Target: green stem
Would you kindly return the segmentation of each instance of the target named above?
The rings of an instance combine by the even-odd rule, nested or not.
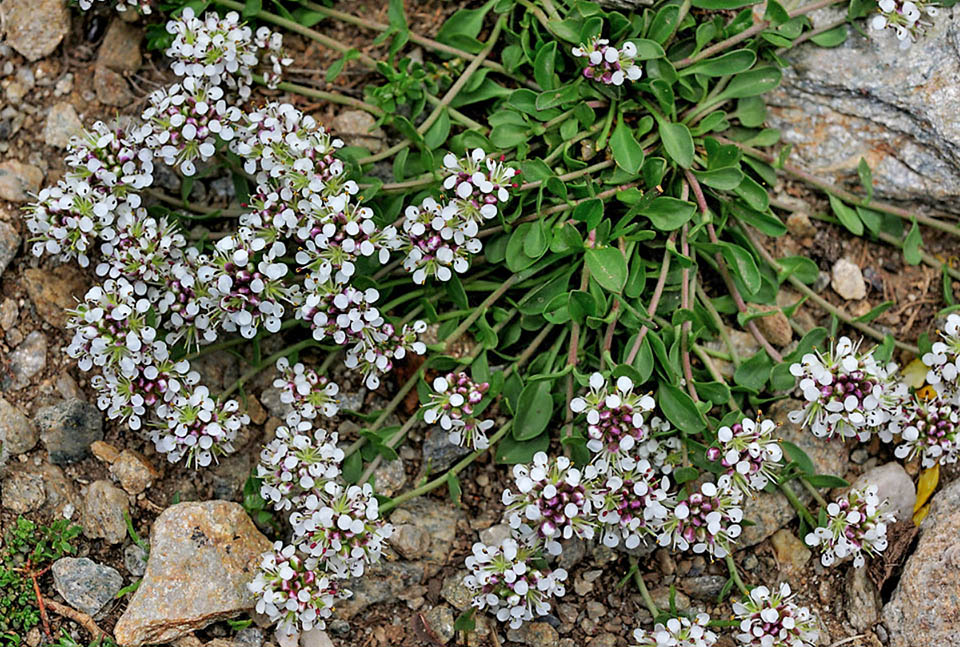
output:
[[[701,360],[714,380],[721,383],[726,384],[725,378],[719,373],[707,352],[707,349],[697,344],[694,344],[692,350]],[[740,407],[732,397],[725,402],[731,411],[741,411]]]
[[[652,617],[655,619],[659,617],[660,612],[646,586],[639,569],[638,560],[634,557],[629,557],[635,583],[646,606]]]
[[[222,400],[226,398],[248,381],[254,377],[266,368],[273,365],[281,358],[305,348],[319,343],[311,337],[283,349],[269,356],[259,365],[251,369],[239,377],[233,384],[220,394],[219,398]]]
[[[749,590],[744,583],[740,576],[735,562],[732,555],[728,553],[725,558],[725,560],[730,576],[742,594],[745,596],[749,596]]]
[[[800,477],[800,481],[807,490],[813,497],[821,507],[826,508],[828,504],[826,500],[819,492],[815,487],[804,478]]]
[[[782,483],[777,486],[794,508],[811,528],[816,528],[818,524],[807,509],[799,499],[794,491],[786,484]]]
[[[735,367],[739,366],[741,361],[724,322],[709,297],[698,282],[695,287],[696,294],[718,328],[718,332],[729,352],[730,358]]]
[[[325,91],[289,82],[279,82],[275,88],[308,97],[323,100],[342,105],[350,106],[367,112],[377,117],[381,117],[385,114],[383,110],[378,107],[355,98]],[[266,81],[262,75],[254,74],[252,79],[257,83],[266,85]]]
[[[614,160],[607,160],[557,177],[561,182],[565,182],[571,180],[590,174],[596,171],[603,170],[614,165]],[[524,184],[520,188],[521,191],[539,187],[544,181],[539,180]]]
[[[484,453],[493,448],[500,439],[510,430],[513,421],[508,421],[490,438],[489,445],[486,449],[474,451],[442,475],[417,488],[404,493],[380,506],[380,514],[383,516],[406,501],[430,492],[447,482],[451,474],[455,475],[471,464]]]
[[[413,389],[420,377],[419,371],[408,379],[387,405],[369,429],[370,432],[375,432],[381,427],[388,417],[399,405],[410,391]],[[345,451],[344,460],[361,448],[366,442],[366,438],[361,436],[350,445]]]
[[[515,274],[510,277],[495,291],[488,296],[451,334],[445,343],[445,351],[449,350],[451,346],[476,320],[486,309],[500,298],[519,279],[519,275]]]
[[[424,122],[417,128],[417,132],[422,135],[427,132],[440,116],[444,110],[466,84],[485,58],[490,54],[499,36],[504,24],[504,19],[500,18],[495,24],[485,47],[468,66],[457,80],[449,89]]]

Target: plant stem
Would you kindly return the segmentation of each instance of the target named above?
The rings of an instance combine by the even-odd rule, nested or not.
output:
[[[865,334],[881,342],[885,339],[885,334],[866,324],[855,320],[824,299],[792,274],[788,279],[792,286],[828,313]],[[783,268],[779,263],[759,241],[746,224],[741,223],[741,230],[750,241],[763,259],[775,270],[779,273]],[[917,356],[921,354],[917,346],[898,341],[894,338],[894,345]]]
[[[843,17],[830,22],[825,25],[813,29],[802,34],[797,38],[788,46],[777,49],[776,53],[781,54],[816,36],[849,22],[845,14]]]
[[[429,116],[417,129],[418,134],[424,135],[440,116],[445,109],[469,80],[485,58],[490,54],[499,36],[504,24],[504,19],[500,18],[495,24],[485,46],[478,56],[468,66],[461,75],[448,90]]]
[[[811,495],[817,502],[822,507],[826,508],[828,504],[826,500],[815,487],[804,478],[800,476],[799,480]]]
[[[484,453],[493,448],[498,441],[510,430],[513,420],[507,422],[490,438],[488,448],[481,450],[476,450],[463,459],[442,475],[417,488],[404,493],[380,506],[380,514],[384,515],[401,504],[415,497],[428,493],[447,482],[451,474],[455,475],[471,464]]]
[[[818,524],[807,509],[799,499],[794,491],[790,488],[788,484],[780,483],[778,487],[791,504],[797,511],[804,520],[812,528],[816,528]]]
[[[669,271],[671,256],[669,248],[675,241],[676,237],[676,231],[672,231],[668,239],[668,245],[665,246],[663,259],[661,265],[661,271],[647,310],[648,317],[652,318],[655,313],[664,289],[667,275]],[[634,360],[639,352],[642,342],[648,331],[648,326],[643,324],[634,343],[625,359],[625,364],[632,365]]]
[[[639,569],[638,560],[634,557],[630,557],[630,562],[633,573],[635,583],[648,610],[654,619],[660,616],[660,612],[646,586]]]
[[[303,4],[314,11],[345,22],[377,31],[384,32],[390,29],[389,25],[377,21],[361,18],[348,13],[308,1]],[[448,54],[471,61],[475,60],[478,56],[415,33],[407,31],[410,41],[439,52]],[[493,61],[483,60],[482,65],[492,70],[514,78],[502,65]],[[533,82],[528,81],[524,83],[533,89],[540,90],[539,86]]]
[[[730,355],[730,360],[737,368],[741,361],[724,322],[709,297],[702,288],[698,282],[695,286],[695,291],[701,302],[710,315],[718,329],[719,335],[727,348]]]
[[[687,57],[676,62],[673,66],[678,70],[689,66],[701,60],[708,58],[758,34],[770,26],[770,21],[762,20],[749,28],[733,36],[703,50],[695,56]],[[819,0],[788,12],[788,15],[793,18],[839,2],[841,0]]]
[[[709,373],[714,380],[721,383],[726,384],[725,378],[719,373],[710,357],[707,353],[706,349],[697,344],[693,344],[693,351],[699,357],[706,367]],[[727,406],[733,411],[741,411],[740,407],[732,397],[726,401]]]
[[[866,197],[858,195],[840,188],[797,167],[787,164],[779,165],[777,157],[741,143],[718,136],[717,140],[722,143],[734,145],[750,156],[772,164],[782,172],[796,177],[838,198],[878,211],[890,214],[909,222],[915,219],[920,223],[960,238],[960,228],[923,214],[911,212],[887,203],[874,200],[867,202]]]
[[[709,237],[712,243],[716,245],[719,241],[715,229],[709,219],[709,210],[703,193],[698,181],[691,171],[685,170],[686,177],[694,193],[697,202],[705,221]],[[721,276],[736,304],[739,311],[744,314],[748,313],[747,306],[730,274],[722,254],[718,251],[714,253],[714,258]],[[757,327],[755,322],[751,320],[746,322],[746,327],[771,358],[778,363],[782,362],[782,356],[769,342]]]
[[[749,594],[749,590],[744,583],[739,574],[738,569],[732,555],[728,553],[725,558],[725,560],[729,573],[735,584],[743,595],[748,596]]]
[[[613,166],[615,162],[612,160],[607,160],[557,177],[560,181],[564,182],[590,174],[596,171],[602,170]],[[524,184],[520,188],[521,191],[539,187],[543,183],[542,179]]]
[[[445,351],[449,351],[451,346],[476,320],[486,309],[500,298],[519,279],[519,275],[513,274],[495,291],[488,296],[451,334],[445,344]]]
[[[327,101],[356,108],[367,112],[377,117],[381,117],[385,114],[383,110],[378,107],[355,98],[325,91],[301,85],[291,82],[279,82],[276,86],[277,89],[302,95],[308,97]],[[266,85],[266,82],[262,75],[254,74],[252,79],[257,83]]]

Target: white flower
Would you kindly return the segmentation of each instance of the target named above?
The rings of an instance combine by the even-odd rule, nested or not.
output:
[[[740,506],[743,496],[742,491],[733,484],[730,476],[722,475],[716,483],[706,482],[702,484],[699,491],[695,491],[684,500],[674,503],[671,515],[662,524],[658,540],[660,546],[683,550],[692,549],[694,553],[706,553],[717,558],[722,558],[731,553],[731,545],[741,533],[742,510]]]
[[[337,447],[338,434],[319,429],[313,431],[309,421],[302,421],[293,429],[283,426],[277,427],[274,439],[262,450],[256,476],[262,481],[260,495],[278,510],[287,510],[302,507],[309,496],[317,491],[322,491],[327,482],[337,479],[341,474],[340,465],[344,458],[344,451]]]
[[[599,521],[604,524],[602,542],[609,547],[617,546],[622,540],[625,548],[634,549],[649,538],[657,536],[665,519],[669,516],[669,479],[658,471],[645,459],[638,459],[632,456],[622,455],[613,458],[610,472],[597,488],[598,499],[597,508]]]
[[[738,642],[751,647],[814,647],[818,644],[819,634],[816,620],[807,608],[797,606],[793,601],[789,584],[783,582],[775,592],[764,586],[755,587],[742,601],[733,603],[733,609],[736,619],[740,621],[739,627],[740,631],[736,636]]]
[[[854,489],[849,490],[846,495],[827,506],[827,523],[807,535],[804,541],[811,547],[819,547],[821,554],[821,561],[824,566],[829,566],[850,556],[854,557],[854,567],[859,568],[865,564],[865,557],[876,555],[887,548],[886,526],[896,520],[891,513],[881,511],[882,504],[877,495],[877,486],[870,486],[862,491]]]
[[[715,644],[718,638],[716,634],[708,629],[709,617],[707,613],[698,613],[693,620],[683,616],[669,619],[665,624],[657,623],[652,632],[637,628],[634,632],[635,647],[710,647]]]
[[[474,415],[474,409],[482,400],[489,387],[489,383],[476,383],[466,373],[452,373],[436,378],[433,383],[433,391],[428,402],[423,408],[425,421],[429,424],[437,423],[447,432],[451,443],[475,450],[486,449],[489,445],[485,432],[493,426],[493,420],[480,421]]]
[[[562,567],[551,571],[542,570],[535,565],[534,561],[538,556],[536,550],[507,537],[499,546],[487,546],[482,543],[475,543],[471,555],[466,558],[465,563],[470,572],[462,581],[474,595],[472,605],[481,610],[488,609],[494,613],[500,622],[509,622],[510,627],[516,629],[525,622],[550,613],[550,598],[564,596],[567,573]]]
[[[705,451],[707,460],[720,462],[735,485],[744,490],[745,494],[751,494],[751,490],[761,490],[772,480],[779,469],[783,453],[778,441],[774,436],[776,425],[773,420],[767,419],[758,422],[745,418],[731,427],[725,426],[718,430],[716,444]]]
[[[629,452],[649,435],[644,425],[644,413],[654,410],[655,402],[651,396],[634,393],[634,385],[631,379],[625,376],[618,377],[614,388],[610,388],[601,373],[593,373],[589,379],[590,391],[586,395],[571,399],[570,406],[573,412],[586,415],[588,440],[587,447],[593,452],[601,455],[601,459],[623,452]]]
[[[337,415],[341,401],[337,398],[340,390],[338,385],[321,376],[314,370],[299,362],[291,367],[288,358],[280,358],[275,365],[280,375],[273,383],[273,387],[280,391],[280,402],[292,405],[295,418],[287,417],[288,424],[296,425],[300,419],[313,420],[320,414],[328,418]]]
[[[641,78],[642,70],[635,61],[638,52],[634,43],[627,41],[619,49],[609,45],[609,40],[594,36],[589,43],[573,48],[572,52],[575,57],[587,59],[587,65],[583,71],[583,77],[609,85],[621,86],[626,80],[635,81]]]
[[[936,464],[956,463],[960,454],[960,404],[954,393],[934,392],[933,396],[928,399],[915,394],[912,401],[904,409],[901,437],[902,443],[895,448],[896,457],[909,461],[920,455],[923,468],[932,467]]]

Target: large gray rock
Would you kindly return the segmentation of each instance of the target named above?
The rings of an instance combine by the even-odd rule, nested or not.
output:
[[[43,408],[37,413],[36,421],[41,431],[41,438],[48,451],[50,462],[59,465],[69,464],[85,459],[90,453],[90,445],[95,441],[103,439],[102,420],[100,413],[96,407],[81,400],[73,399]]]
[[[124,647],[138,647],[143,644],[165,643],[219,620],[253,609],[255,601],[246,586],[253,578],[261,554],[272,545],[257,529],[240,505],[223,501],[178,503],[166,509],[155,521],[150,536],[150,555],[144,579],[114,629],[116,641]]]
[[[915,551],[905,564],[902,575],[890,601],[882,610],[882,619],[889,632],[889,647],[915,647],[919,645],[942,647],[960,647],[960,579],[956,576],[960,567],[960,480],[955,482],[936,495],[928,515],[921,524],[919,541]]]
[[[98,564],[87,558],[78,558],[67,557],[56,560],[52,567],[55,589],[73,607],[91,616],[95,615],[116,597],[123,584],[123,579],[117,570],[104,565]]]
[[[899,48],[893,30],[870,31],[867,38],[852,29],[846,42],[838,48],[826,49],[807,43],[786,55],[793,65],[785,69],[782,85],[767,96],[769,109],[767,125],[781,130],[784,142],[794,145],[788,161],[836,183],[858,185],[856,168],[861,156],[871,165],[877,197],[924,203],[960,214],[960,122],[955,118],[960,110],[960,94],[955,83],[960,74],[960,23],[956,9],[941,9],[928,33],[905,52]],[[821,25],[841,15],[839,10],[825,10],[814,15],[814,22]]]
[[[70,15],[66,5],[66,0],[5,0],[0,7],[6,29],[6,42],[31,62],[51,54],[70,29]]]

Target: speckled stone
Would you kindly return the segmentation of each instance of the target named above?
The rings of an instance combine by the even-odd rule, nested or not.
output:
[[[98,480],[89,485],[83,502],[82,517],[83,532],[86,537],[93,539],[102,539],[111,544],[117,544],[123,541],[127,533],[124,513],[129,513],[129,508],[127,496],[124,492],[105,480]]]
[[[0,275],[2,275],[7,266],[17,253],[21,240],[21,238],[14,227],[8,223],[0,221]]]
[[[890,600],[883,609],[881,616],[889,634],[889,647],[915,647],[919,645],[942,647],[960,647],[960,579],[956,576],[960,568],[960,481],[955,481],[935,496],[929,513],[920,526],[920,538],[915,551],[906,562],[900,580]]]
[[[165,643],[219,620],[253,608],[255,599],[245,586],[253,577],[260,555],[272,545],[256,528],[241,506],[232,502],[207,501],[176,504],[167,509],[155,520],[150,537],[151,550],[144,579],[114,629],[117,642],[126,647],[136,647],[149,643]]]
[[[70,29],[70,14],[67,8],[66,0],[5,0],[0,7],[0,11],[3,15],[6,28],[6,42],[30,61],[35,61],[52,53]]]
[[[75,265],[61,265],[51,271],[37,268],[27,269],[23,275],[23,282],[29,296],[41,317],[55,329],[64,329],[68,315],[67,310],[76,307],[76,303],[81,300],[89,285],[83,273],[78,271]]]
[[[809,42],[785,54],[791,65],[785,68],[781,85],[765,96],[768,106],[767,126],[780,129],[783,143],[793,145],[789,161],[838,184],[859,186],[856,166],[862,157],[871,165],[876,196],[929,204],[956,213],[960,212],[960,122],[956,117],[960,109],[960,89],[955,81],[960,74],[960,24],[956,8],[941,9],[928,32],[906,51],[900,49],[894,30],[849,29],[846,42],[835,48],[822,48]],[[815,25],[825,24],[843,15],[844,10],[837,7],[810,14]]]
[[[0,161],[0,199],[15,202],[25,202],[32,199],[32,195],[37,193],[43,180],[43,172],[33,165],[23,163],[15,160]]]
[[[73,607],[91,616],[95,615],[109,603],[114,600],[117,593],[123,586],[123,579],[119,572],[111,567],[99,564],[87,558],[78,558],[66,557],[57,560],[52,567],[54,585],[58,593]]]

